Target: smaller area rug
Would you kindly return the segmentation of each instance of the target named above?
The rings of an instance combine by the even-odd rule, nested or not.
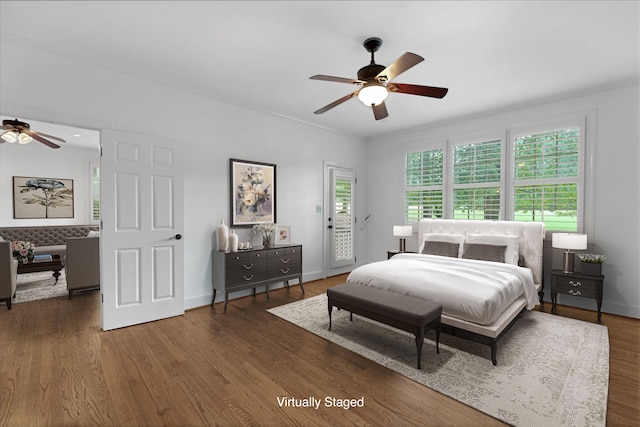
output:
[[[333,309],[332,331],[328,331],[328,312],[326,294],[310,298],[271,309],[269,312],[313,333],[365,357],[445,395],[507,423],[520,426],[604,426],[606,421],[609,369],[609,348],[608,331],[605,326],[534,311],[527,311],[498,343],[497,366],[491,364],[489,347],[442,333],[440,340],[440,354],[436,353],[434,331],[430,332],[425,340],[422,355],[423,370],[416,369],[415,336],[356,315],[350,323],[348,311]]]
[[[56,283],[51,271],[32,273],[18,274],[17,279],[16,296],[12,301],[13,304],[21,303],[59,297],[64,296],[68,296],[68,292],[66,286],[65,270],[63,269],[56,285]]]

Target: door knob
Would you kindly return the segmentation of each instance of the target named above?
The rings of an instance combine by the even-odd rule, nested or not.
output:
[[[182,239],[182,235],[180,234],[176,234],[175,237],[176,240],[178,240]]]

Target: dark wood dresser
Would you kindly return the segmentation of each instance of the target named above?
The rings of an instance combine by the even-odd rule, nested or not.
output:
[[[297,279],[304,294],[304,289],[302,283],[302,245],[277,245],[269,248],[260,248],[245,250],[239,250],[235,252],[214,252],[213,259],[213,295],[212,306],[215,301],[217,291],[224,292],[224,313],[226,313],[229,293],[253,288],[254,297],[256,287],[265,286],[266,297],[269,301],[269,284],[283,282],[287,288],[290,280]]]

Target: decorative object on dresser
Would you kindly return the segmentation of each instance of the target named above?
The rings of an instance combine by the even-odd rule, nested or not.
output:
[[[213,294],[212,307],[218,290],[224,293],[224,313],[226,313],[229,293],[253,288],[254,297],[256,287],[265,286],[266,297],[269,301],[269,284],[283,282],[287,288],[290,280],[297,279],[303,293],[302,274],[302,245],[278,245],[277,247],[245,250],[240,252],[213,252]]]
[[[252,233],[257,235],[262,238],[262,244],[264,248],[270,247],[272,243],[272,234],[277,230],[277,225],[273,223],[265,223],[263,224],[258,224],[254,225],[252,229]]]
[[[600,275],[591,275],[583,273],[568,273],[561,270],[551,270],[551,287],[552,313],[556,315],[557,311],[556,305],[558,293],[569,296],[595,299],[597,306],[597,321],[601,324],[601,310],[603,294],[603,286],[604,276]]]
[[[283,226],[277,225],[276,231],[275,234],[276,239],[275,241],[276,245],[281,244],[290,244],[291,242],[291,227],[289,226]]]
[[[267,163],[234,159],[230,159],[230,166],[231,222],[230,226],[248,226],[267,222],[276,223],[276,165]]]
[[[239,244],[238,240],[239,238],[237,234],[236,234],[234,230],[232,230],[229,235],[228,238],[228,250],[231,252],[237,252]]]
[[[35,218],[74,218],[74,194],[73,179],[38,178],[13,176],[13,183],[14,213],[14,218],[18,219]]]
[[[574,253],[570,250],[582,250],[587,249],[587,234],[565,233],[552,233],[552,247],[555,248],[565,249],[563,257],[563,272],[570,273],[574,271]]]
[[[228,238],[229,230],[227,226],[224,222],[224,220],[222,220],[216,229],[216,233],[217,249],[219,251],[223,251],[227,250],[228,242]]]
[[[393,225],[393,236],[400,237],[399,242],[399,252],[406,252],[406,237],[412,237],[412,225]]]

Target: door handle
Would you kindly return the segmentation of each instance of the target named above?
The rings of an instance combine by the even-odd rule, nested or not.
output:
[[[329,226],[326,228],[331,229],[334,227],[332,225],[327,225]]]
[[[182,239],[182,235],[180,234],[176,234],[175,237],[176,240],[180,240]]]

